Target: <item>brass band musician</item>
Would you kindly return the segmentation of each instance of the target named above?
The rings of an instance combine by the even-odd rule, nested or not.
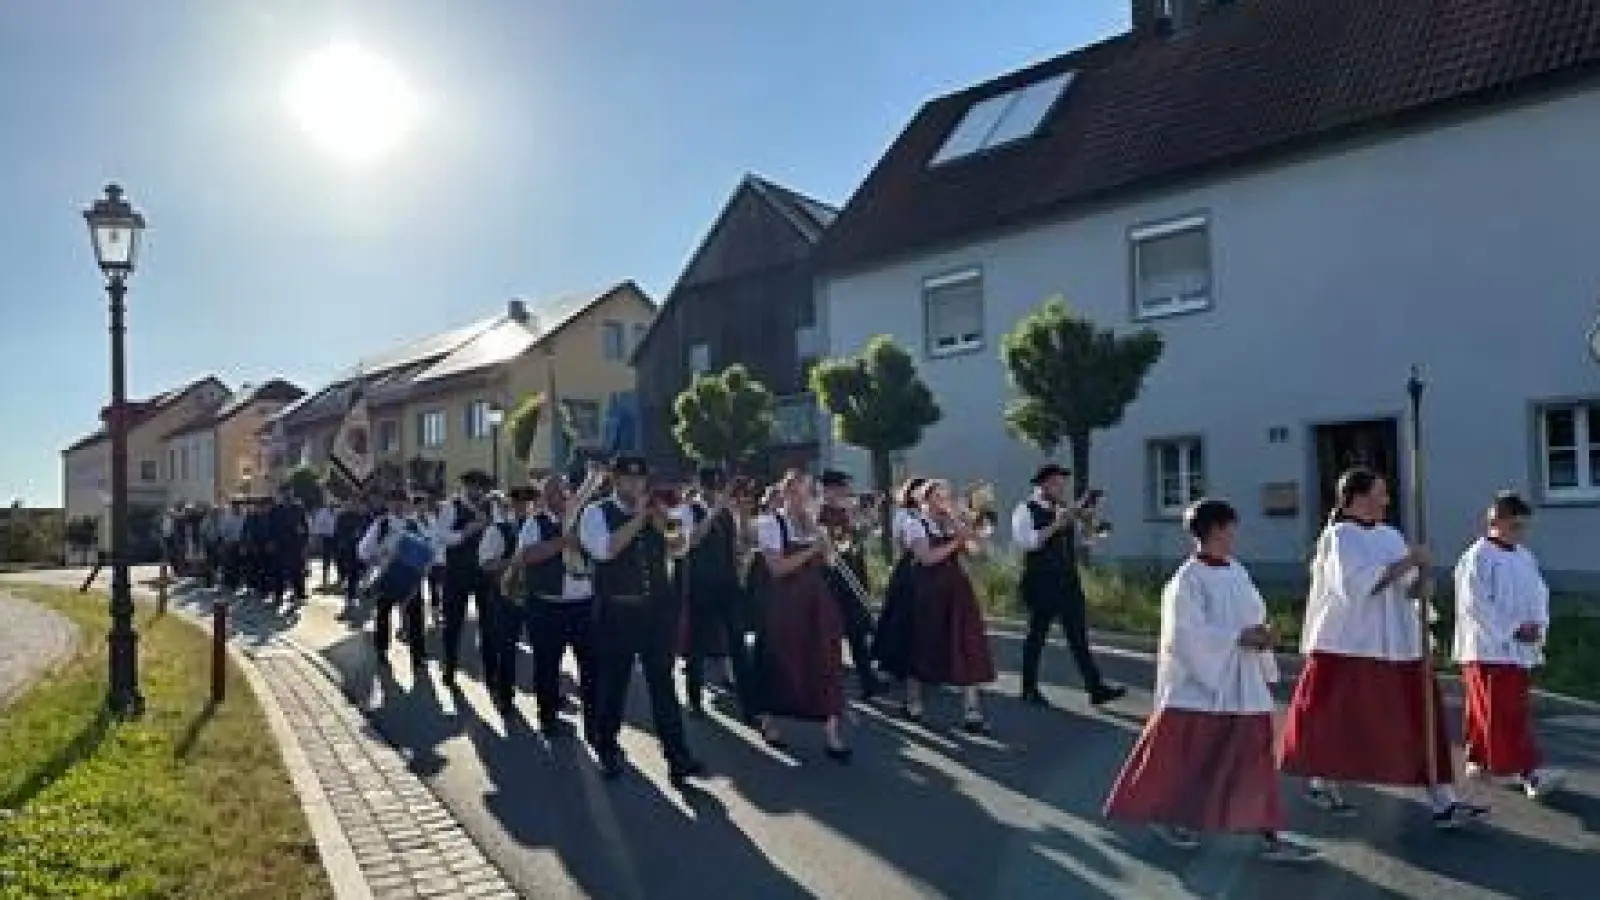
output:
[[[822,497],[817,519],[837,553],[839,565],[847,569],[842,572],[836,567],[830,567],[824,572],[831,592],[838,605],[852,661],[858,675],[862,700],[869,700],[880,691],[870,652],[870,638],[874,630],[874,623],[864,594],[869,583],[864,551],[865,537],[870,526],[863,520],[861,506],[851,494],[852,477],[841,470],[830,469],[823,472],[820,479]]]

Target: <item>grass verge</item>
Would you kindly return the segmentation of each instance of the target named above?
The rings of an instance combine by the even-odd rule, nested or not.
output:
[[[1160,630],[1160,589],[1169,572],[1146,569],[1127,569],[1090,565],[1081,569],[1091,627],[1105,631],[1152,636]],[[1548,690],[1600,701],[1600,617],[1589,615],[1560,615],[1552,622],[1545,666],[1534,675],[1537,683]],[[972,562],[968,568],[985,615],[992,617],[1025,618],[1017,593],[1018,564],[1014,558],[1003,556]],[[1304,601],[1304,591],[1262,584],[1271,623],[1281,638],[1281,648],[1292,652],[1298,648]],[[1437,605],[1443,618],[1435,625],[1436,647],[1447,657],[1453,632],[1453,601],[1448,594],[1449,584],[1441,584]],[[887,565],[875,555],[868,560],[874,585],[882,586],[887,580]]]
[[[229,700],[214,709],[208,704],[210,640],[204,632],[183,621],[140,610],[140,674],[147,710],[140,721],[114,722],[104,711],[107,602],[105,594],[16,586],[7,589],[66,615],[80,627],[78,655],[53,678],[42,681],[0,715],[0,898],[332,898],[313,840],[265,719],[241,672],[231,670]]]

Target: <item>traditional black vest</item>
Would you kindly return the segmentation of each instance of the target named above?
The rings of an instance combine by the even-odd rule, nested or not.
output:
[[[482,531],[478,536],[464,540],[455,546],[445,548],[445,566],[448,572],[469,576],[475,575],[479,570],[479,561],[478,554]],[[457,499],[452,502],[452,513],[451,530],[459,531],[477,515],[464,501]]]
[[[643,599],[668,590],[665,536],[652,525],[646,525],[622,551],[609,561],[593,560],[595,589],[600,599]],[[614,498],[598,501],[608,532],[615,534],[631,517]]]
[[[712,581],[721,583],[737,581],[737,570],[736,527],[731,515],[720,514],[713,521],[704,539],[690,550],[688,555],[689,575],[692,580],[702,582]],[[697,527],[704,522],[711,511],[699,502],[690,505],[693,523]]]
[[[531,597],[545,599],[562,597],[564,586],[565,567],[561,553],[556,553],[549,558],[526,568],[526,580]],[[541,542],[551,540],[562,533],[561,523],[554,517],[547,513],[539,513],[534,516],[533,520],[537,525]]]
[[[1058,584],[1063,581],[1076,581],[1078,577],[1076,561],[1076,543],[1075,527],[1070,524],[1058,531],[1038,548],[1023,554],[1023,580],[1029,583],[1046,584]],[[1056,508],[1034,497],[1026,503],[1035,531],[1043,531],[1057,520]]]

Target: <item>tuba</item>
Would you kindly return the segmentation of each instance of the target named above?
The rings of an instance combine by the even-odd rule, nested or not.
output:
[[[563,566],[568,573],[580,574],[588,573],[591,567],[589,560],[580,547],[577,538],[582,515],[589,504],[601,491],[608,481],[609,474],[603,466],[593,465],[586,470],[585,479],[568,502],[567,514],[562,523],[562,534],[567,540],[562,552]]]

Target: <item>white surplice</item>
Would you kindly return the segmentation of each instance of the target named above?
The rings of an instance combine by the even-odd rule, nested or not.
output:
[[[1204,712],[1243,714],[1272,712],[1274,704],[1269,685],[1279,677],[1274,654],[1239,646],[1241,631],[1266,622],[1266,604],[1246,570],[1235,560],[1217,566],[1192,556],[1181,565],[1165,586],[1162,596],[1162,623],[1154,703],[1157,709],[1173,708]]]
[[[1373,591],[1387,567],[1405,557],[1409,547],[1400,532],[1385,524],[1366,525],[1345,521],[1327,527],[1319,539],[1316,557],[1312,565],[1310,592],[1301,643],[1302,653],[1320,652],[1393,661],[1415,661],[1424,657],[1415,601],[1406,596],[1417,579],[1413,570],[1377,594]]]
[[[1520,545],[1507,548],[1481,537],[1463,553],[1455,569],[1454,578],[1457,613],[1454,642],[1454,656],[1458,663],[1510,664],[1532,669],[1542,663],[1542,645],[1518,642],[1512,634],[1524,623],[1535,623],[1548,628],[1550,594],[1533,553]]]

